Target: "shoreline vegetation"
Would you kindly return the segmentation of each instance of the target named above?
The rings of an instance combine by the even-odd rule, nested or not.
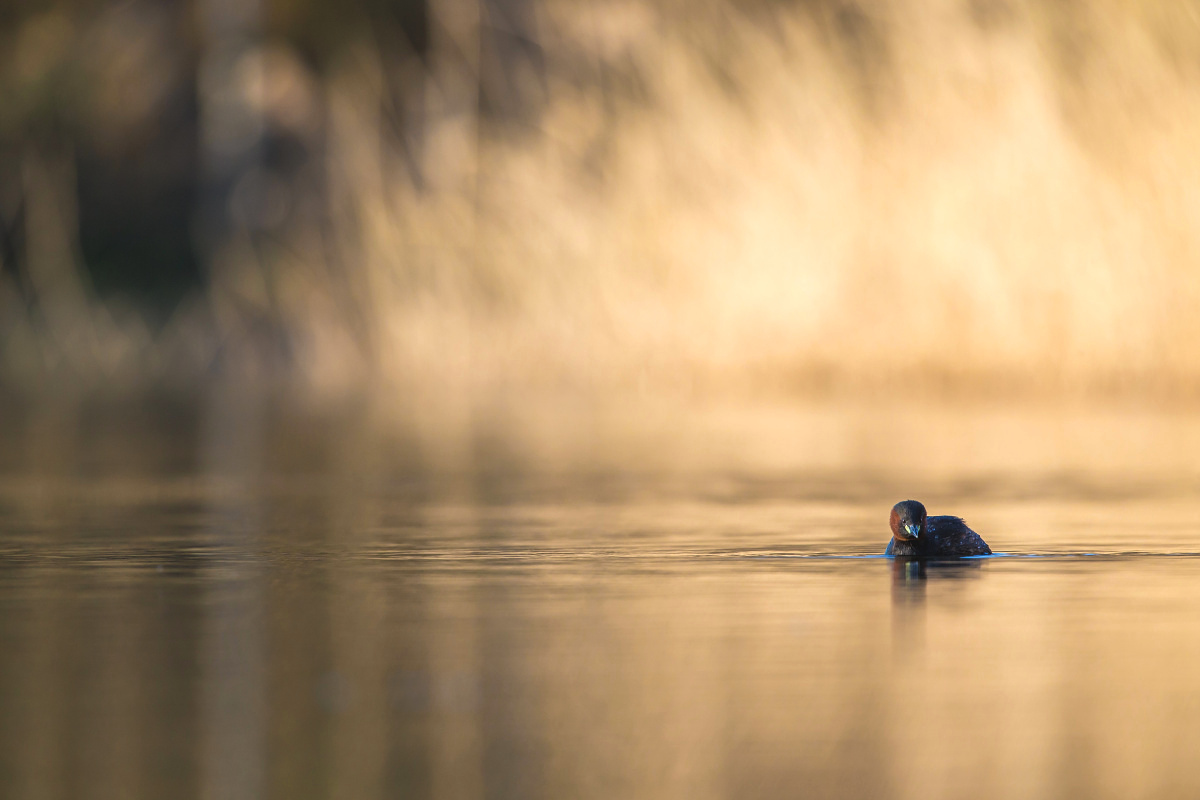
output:
[[[6,185],[0,208],[0,385],[13,394],[188,391],[214,380],[247,381],[322,398],[373,391],[430,397],[576,394],[595,397],[866,399],[1194,404],[1200,395],[1200,150],[1200,16],[1193,5],[1098,1],[1059,10],[1032,2],[607,3],[434,1],[399,5],[421,10],[420,36],[346,25],[315,45],[304,4],[283,2],[260,19],[177,20],[135,3],[101,14],[64,2],[41,14],[7,20],[8,57],[0,71],[0,168]],[[105,220],[135,219],[162,202],[149,154],[177,111],[187,156],[158,165],[185,177],[180,215],[111,232]],[[158,260],[134,248],[177,223],[184,243]],[[106,166],[140,176],[105,195]],[[139,185],[149,199],[140,211],[126,205]],[[177,109],[178,97],[192,97],[191,116]]]

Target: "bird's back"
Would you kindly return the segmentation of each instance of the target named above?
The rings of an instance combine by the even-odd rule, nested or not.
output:
[[[927,536],[920,539],[918,547],[921,555],[934,556],[960,556],[989,555],[993,552],[983,539],[966,525],[963,519],[953,516],[931,516],[926,519]]]

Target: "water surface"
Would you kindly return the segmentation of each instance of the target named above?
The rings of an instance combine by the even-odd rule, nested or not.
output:
[[[1200,795],[1200,499],[1186,461],[1200,423],[1158,415],[906,415],[786,410],[757,421],[725,418],[643,425],[585,416],[588,425],[546,435],[497,413],[475,414],[465,430],[313,423],[218,402],[203,407],[91,417],[78,410],[25,411],[9,432],[0,475],[0,792],[8,797],[333,798],[1175,797]],[[919,495],[934,512],[962,513],[1005,556],[923,565],[881,558],[891,502]],[[929,443],[922,469],[908,468],[906,436]]]

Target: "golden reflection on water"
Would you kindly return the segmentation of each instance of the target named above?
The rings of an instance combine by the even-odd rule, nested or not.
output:
[[[1200,792],[1197,659],[1200,655],[1200,502],[1183,454],[1200,432],[1200,420],[1129,412],[911,412],[817,409],[681,418],[580,416],[576,425],[483,413],[458,437],[397,425],[373,436],[352,417],[309,421],[272,407],[217,402],[90,425],[89,409],[21,410],[0,477],[0,784],[11,797],[682,797],[1171,797]],[[882,552],[890,503],[904,494],[922,495],[934,511],[963,514],[1006,557],[926,564],[860,556]]]

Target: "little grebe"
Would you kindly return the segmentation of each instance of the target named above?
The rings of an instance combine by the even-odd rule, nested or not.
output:
[[[968,527],[961,518],[953,516],[927,516],[925,507],[918,501],[907,500],[896,504],[891,511],[890,525],[893,536],[884,554],[896,556],[940,557],[989,555],[993,552],[980,536]]]

